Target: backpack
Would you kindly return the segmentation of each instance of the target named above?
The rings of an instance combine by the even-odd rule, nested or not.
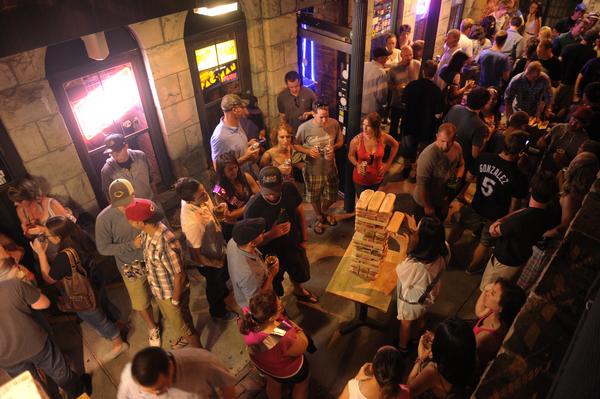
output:
[[[57,306],[63,312],[71,312],[90,311],[96,309],[97,305],[96,299],[96,295],[86,271],[82,266],[80,258],[77,252],[71,248],[67,248],[62,251],[68,256],[71,269],[71,276],[67,276],[60,280],[63,294],[58,299]]]

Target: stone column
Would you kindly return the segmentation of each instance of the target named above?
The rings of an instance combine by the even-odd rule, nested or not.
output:
[[[241,5],[246,18],[253,90],[254,94],[258,99],[259,105],[266,117],[266,123],[270,129],[275,128],[279,113],[277,109],[276,98],[280,91],[285,88],[284,75],[291,70],[298,71],[297,31],[296,10],[324,3],[324,0],[242,0]]]
[[[10,137],[28,173],[46,179],[50,186],[52,196],[56,196],[66,205],[72,207],[74,211],[83,210],[95,213],[98,209],[94,193],[65,124],[54,95],[45,76],[45,60],[46,48],[40,48],[0,59],[0,118]]]
[[[206,181],[208,170],[205,150],[203,146],[201,129],[194,94],[190,70],[183,37],[184,27],[187,11],[185,11],[137,23],[129,26],[137,40],[143,55],[150,84],[166,147],[176,176],[193,176]]]

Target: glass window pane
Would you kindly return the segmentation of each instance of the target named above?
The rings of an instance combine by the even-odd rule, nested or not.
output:
[[[64,83],[64,87],[69,103],[89,151],[93,150],[103,145],[104,137],[109,134],[117,132],[127,134],[147,128],[147,122],[143,110],[137,85],[131,64],[128,63]]]

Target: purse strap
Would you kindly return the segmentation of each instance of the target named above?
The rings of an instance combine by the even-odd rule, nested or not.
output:
[[[64,252],[68,257],[72,273],[72,276],[74,276],[74,273],[77,272],[81,274],[85,277],[87,277],[87,273],[83,267],[82,267],[80,258],[77,252],[72,248],[67,248],[63,250],[60,252]]]

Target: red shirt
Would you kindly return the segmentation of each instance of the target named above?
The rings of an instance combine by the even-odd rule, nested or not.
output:
[[[353,181],[357,184],[363,186],[369,186],[381,183],[383,179],[383,175],[379,175],[379,169],[383,162],[384,150],[384,146],[381,138],[378,140],[377,147],[374,153],[369,153],[366,149],[364,143],[364,133],[361,133],[358,138],[359,141],[357,151],[357,160],[359,165],[363,162],[368,163],[366,168],[367,174],[365,175],[358,174],[358,167],[355,167],[353,173]]]
[[[244,336],[244,341],[250,349],[250,358],[260,370],[276,378],[287,378],[295,375],[301,368],[303,364],[303,355],[297,356],[287,356],[283,354],[294,344],[297,337],[296,331],[288,321],[284,319],[282,322],[282,327],[291,327],[286,331],[284,336],[280,336],[263,332],[251,332]]]

